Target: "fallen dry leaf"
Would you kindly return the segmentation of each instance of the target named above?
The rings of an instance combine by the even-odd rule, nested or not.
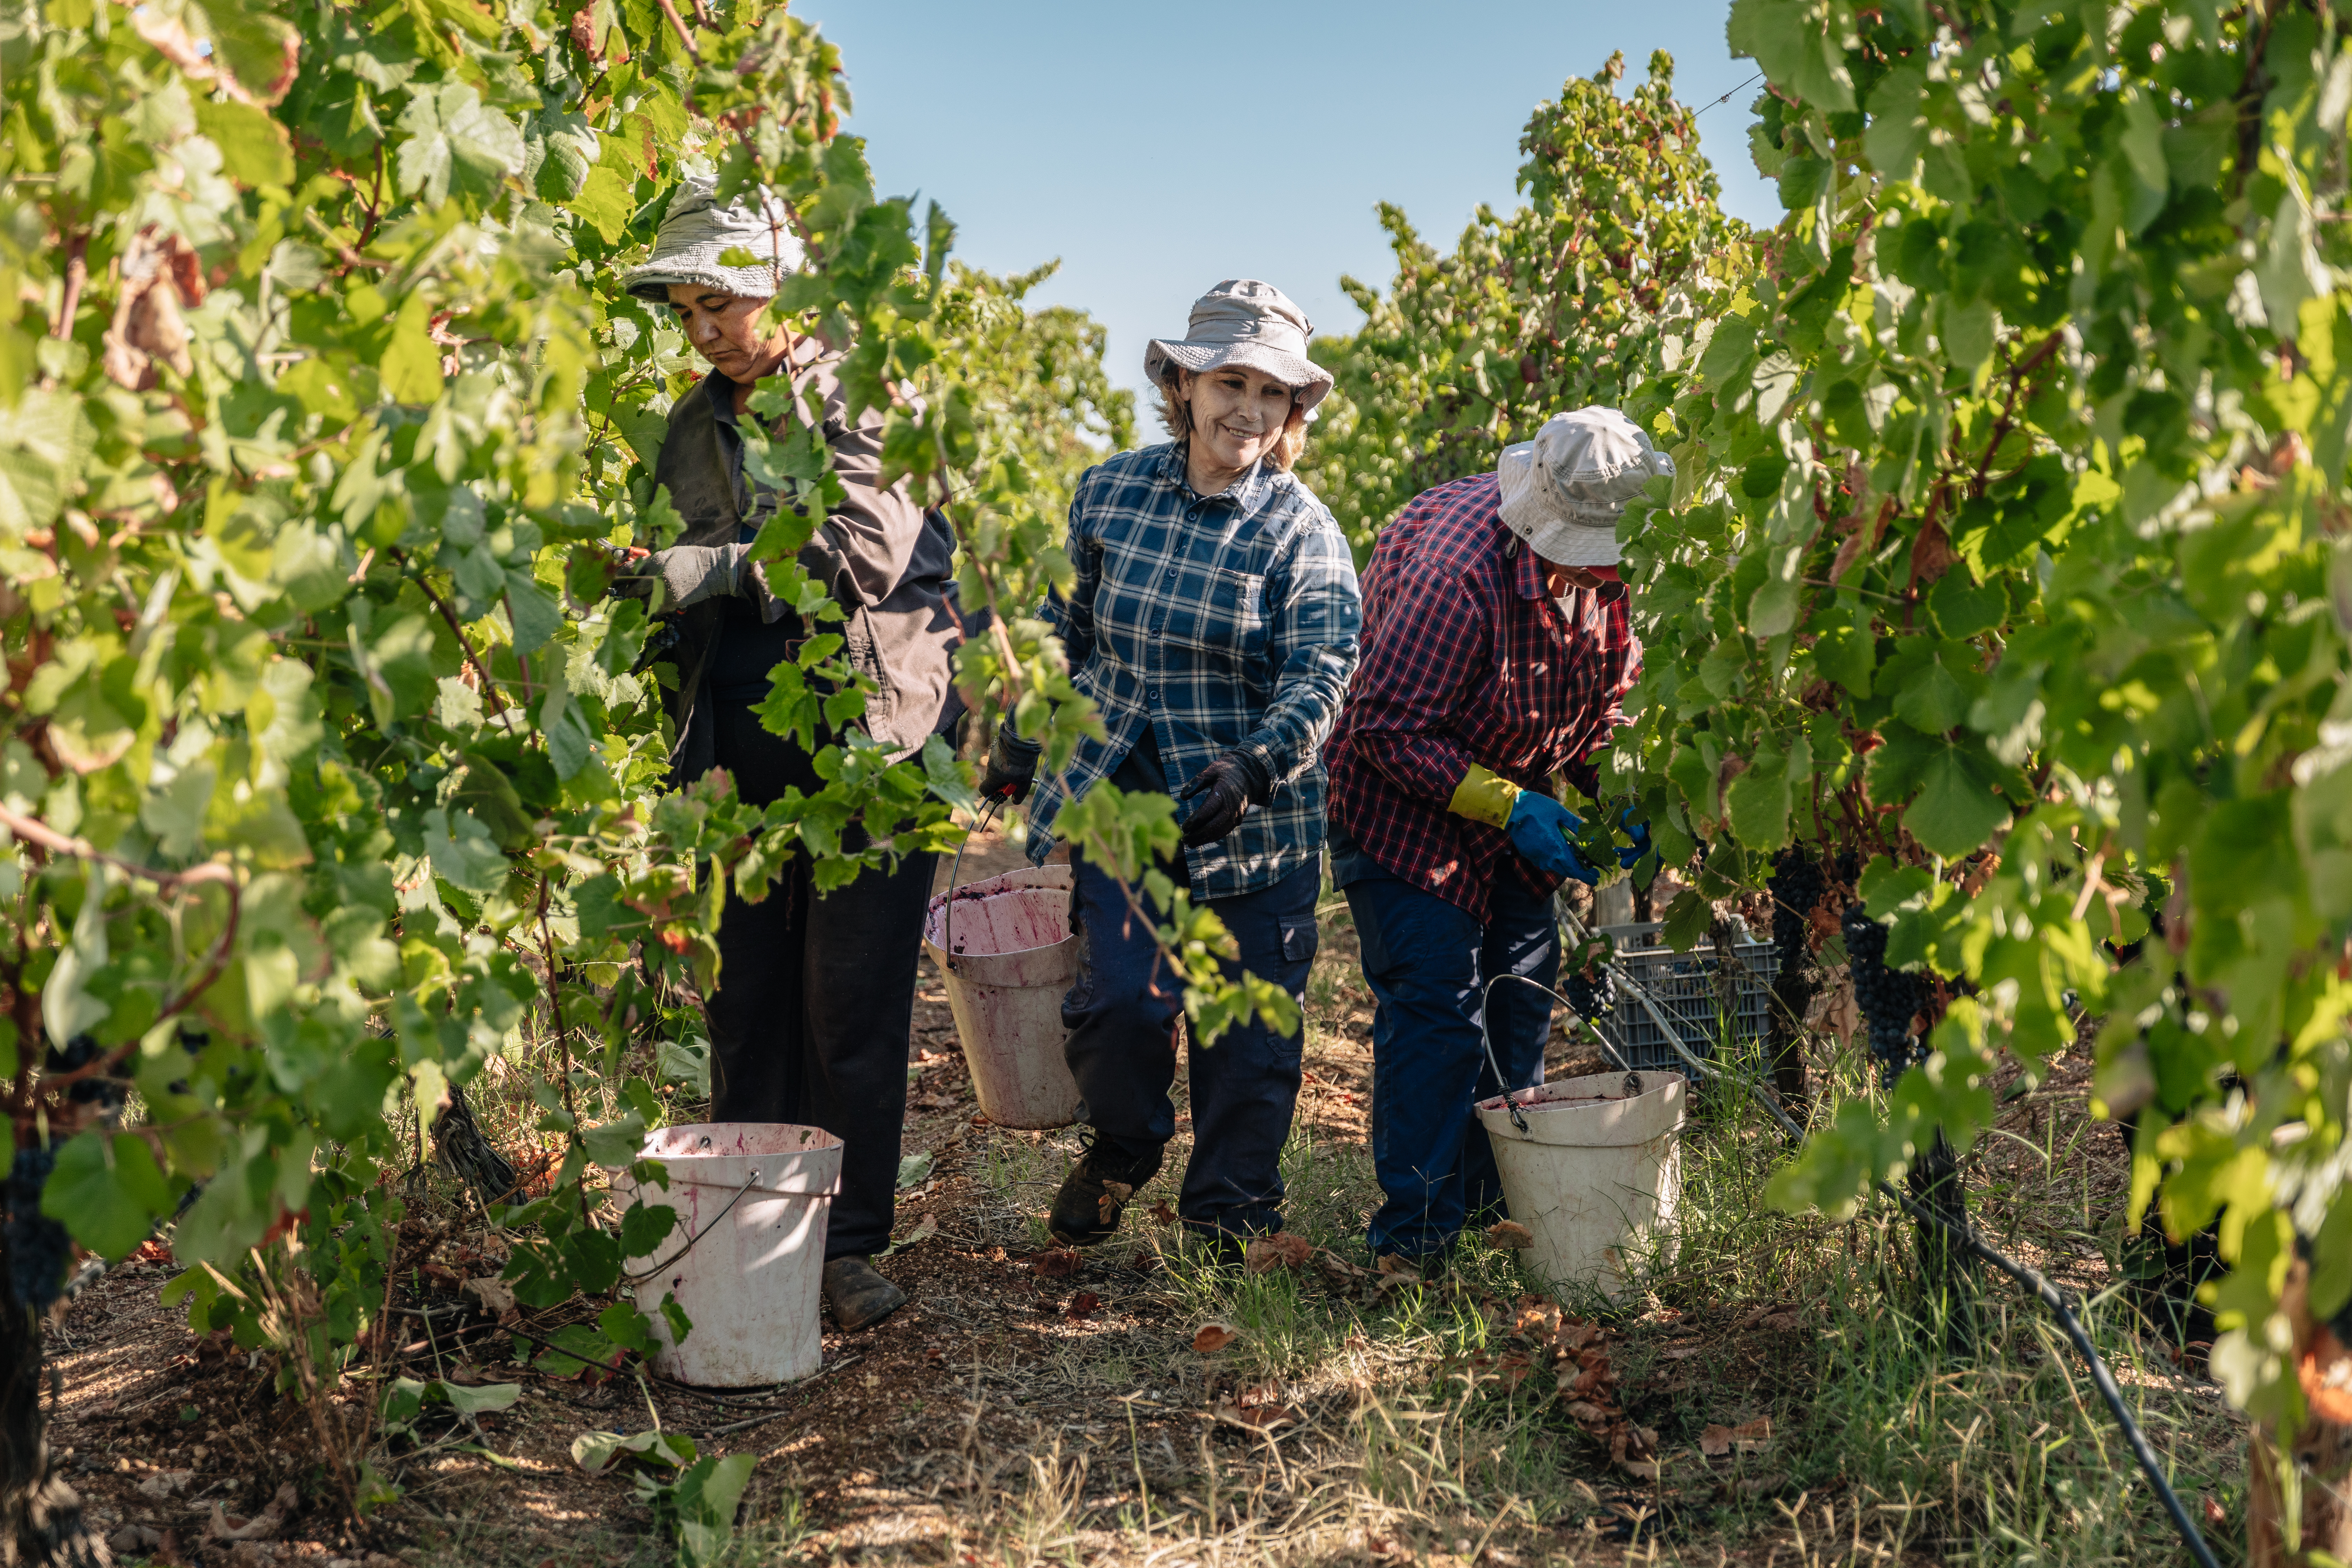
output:
[[[1525,1226],[1514,1221],[1505,1220],[1489,1226],[1485,1233],[1486,1239],[1496,1247],[1514,1249],[1530,1247],[1534,1239],[1531,1231]]]
[[[1074,1296],[1066,1310],[1065,1316],[1075,1321],[1088,1318],[1102,1307],[1102,1300],[1096,1292],[1085,1291]]]
[[[1561,1321],[1561,1312],[1556,1304],[1535,1297],[1520,1297],[1510,1328],[1511,1332],[1536,1341],[1547,1340],[1557,1331]]]
[[[291,1481],[280,1486],[264,1510],[251,1519],[232,1523],[218,1502],[212,1504],[210,1520],[205,1531],[206,1539],[237,1542],[272,1540],[282,1528],[288,1516],[299,1503],[299,1492]]]
[[[1799,1327],[1801,1321],[1800,1314],[1794,1309],[1772,1314],[1763,1319],[1761,1326],[1769,1331],[1781,1332],[1792,1331]]]
[[[1611,1436],[1612,1459],[1638,1479],[1654,1481],[1658,1473],[1654,1459],[1657,1453],[1657,1432],[1653,1428],[1635,1426],[1629,1422],[1617,1427]]]
[[[1077,1252],[1071,1248],[1054,1248],[1036,1254],[1030,1261],[1033,1271],[1041,1278],[1054,1278],[1064,1277],[1076,1273],[1080,1266],[1081,1259]]]
[[[1318,1269],[1336,1281],[1349,1281],[1359,1280],[1370,1277],[1370,1272],[1328,1250],[1319,1250],[1315,1254],[1314,1260]]]
[[[1173,1226],[1177,1222],[1178,1215],[1173,1205],[1163,1199],[1155,1203],[1151,1214],[1152,1223],[1162,1227]]]
[[[1238,1331],[1227,1324],[1213,1321],[1205,1324],[1196,1332],[1192,1343],[1195,1352],[1203,1354],[1214,1353],[1235,1342],[1239,1338]]]
[[[496,1315],[501,1315],[515,1309],[517,1305],[512,1284],[494,1276],[467,1279],[459,1286],[460,1293],[474,1296],[485,1310]]]
[[[1769,1444],[1770,1434],[1769,1416],[1761,1416],[1736,1426],[1710,1425],[1704,1429],[1699,1444],[1702,1454],[1709,1458],[1721,1458],[1737,1451],[1742,1453],[1761,1452]]]
[[[1300,1420],[1299,1415],[1280,1402],[1277,1390],[1272,1384],[1244,1388],[1236,1398],[1220,1398],[1213,1407],[1212,1415],[1218,1420],[1262,1430]]]
[[[1683,1360],[1696,1355],[1704,1347],[1698,1344],[1667,1346],[1662,1352],[1662,1360]]]
[[[1133,1187],[1128,1184],[1106,1181],[1103,1193],[1098,1200],[1098,1212],[1100,1223],[1108,1226],[1116,1224],[1123,1211],[1124,1205],[1132,1196]]]
[[[1605,1358],[1596,1358],[1591,1363],[1580,1366],[1573,1364],[1562,1368],[1558,1377],[1558,1392],[1564,1396],[1573,1399],[1592,1396],[1604,1391],[1611,1378],[1611,1370]]]
[[[1559,1348],[1565,1352],[1573,1352],[1580,1351],[1599,1341],[1605,1333],[1598,1325],[1569,1319],[1560,1324],[1554,1337]]]
[[[1306,1237],[1284,1230],[1272,1236],[1252,1238],[1244,1247],[1244,1267],[1247,1273],[1263,1274],[1279,1267],[1295,1267],[1307,1261],[1314,1249]]]

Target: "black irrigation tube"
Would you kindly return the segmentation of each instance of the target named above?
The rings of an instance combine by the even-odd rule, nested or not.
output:
[[[1918,1204],[1882,1179],[1874,1185],[1916,1220],[1932,1223],[1956,1237],[1969,1253],[2007,1275],[2053,1313],[2085,1364],[2094,1384],[2183,1542],[2202,1568],[2221,1568],[2216,1557],[2178,1496],[2089,1335],[2054,1285],[2037,1271],[2011,1258],[1982,1238],[1966,1221],[1957,1225]],[[1793,1139],[1802,1142],[1804,1131],[1756,1081],[1696,1058],[1684,1047],[1679,1033],[1639,981],[1611,965],[1620,983],[1650,1011],[1667,1042],[1698,1072],[1740,1083]],[[1503,973],[1489,981],[1486,990],[1504,980],[1515,980],[1541,990],[1575,1014],[1567,998],[1527,976]],[[1601,1037],[1602,1047],[1616,1057],[1614,1047]],[[1511,1106],[1509,1085],[1498,1077]]]

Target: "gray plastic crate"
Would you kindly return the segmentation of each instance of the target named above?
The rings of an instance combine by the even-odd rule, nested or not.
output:
[[[1717,959],[1712,943],[1705,941],[1687,953],[1677,952],[1659,941],[1662,921],[1607,926],[1601,930],[1615,941],[1620,975],[1642,984],[1673,1024],[1685,1048],[1702,1060],[1711,1059],[1719,1039],[1743,1045],[1761,1038],[1766,1032],[1769,989],[1776,968],[1771,942],[1750,939],[1745,922],[1736,918],[1732,955],[1739,972],[1733,977],[1727,1006],[1717,985]],[[1687,1065],[1668,1042],[1653,1013],[1621,982],[1615,1006],[1595,1026],[1633,1071],[1688,1070]]]

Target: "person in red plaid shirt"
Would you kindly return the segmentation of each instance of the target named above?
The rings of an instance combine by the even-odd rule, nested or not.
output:
[[[1493,1152],[1473,1113],[1475,1100],[1540,1081],[1550,1000],[1526,985],[1486,986],[1505,973],[1553,985],[1560,955],[1551,896],[1564,877],[1597,880],[1569,839],[1582,824],[1553,797],[1553,773],[1593,794],[1591,757],[1622,720],[1619,701],[1639,675],[1640,646],[1630,628],[1614,525],[1624,501],[1673,466],[1630,419],[1610,408],[1556,415],[1532,441],[1506,448],[1496,471],[1445,483],[1416,498],[1381,532],[1365,580],[1361,658],[1325,756],[1330,777],[1329,846],[1333,875],[1355,915],[1364,971],[1376,997],[1371,1140],[1384,1201],[1369,1223],[1371,1250],[1427,1270],[1437,1268],[1465,1225],[1502,1206]],[[1497,1083],[1481,1037],[1483,1024],[1510,1083]],[[1626,867],[1647,851],[1647,832],[1636,828]]]

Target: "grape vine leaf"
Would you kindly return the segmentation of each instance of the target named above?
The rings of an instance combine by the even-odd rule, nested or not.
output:
[[[497,193],[506,177],[520,173],[527,151],[522,132],[514,122],[484,104],[474,88],[462,82],[443,82],[436,92],[421,92],[412,100],[396,124],[409,134],[395,154],[402,192],[417,195],[436,205],[446,200],[452,190],[485,200]]]
[[[2009,807],[1987,784],[1976,777],[1960,748],[1947,746],[1930,759],[1926,765],[1918,795],[1903,816],[1904,826],[1930,851],[1948,859],[1958,859],[1980,847],[1992,832],[2010,818]]]
[[[54,1167],[41,1194],[42,1214],[64,1223],[77,1242],[109,1258],[121,1258],[137,1247],[151,1233],[154,1221],[172,1207],[171,1188],[145,1140],[132,1132],[112,1135],[91,1130],[75,1136],[58,1150]]]

